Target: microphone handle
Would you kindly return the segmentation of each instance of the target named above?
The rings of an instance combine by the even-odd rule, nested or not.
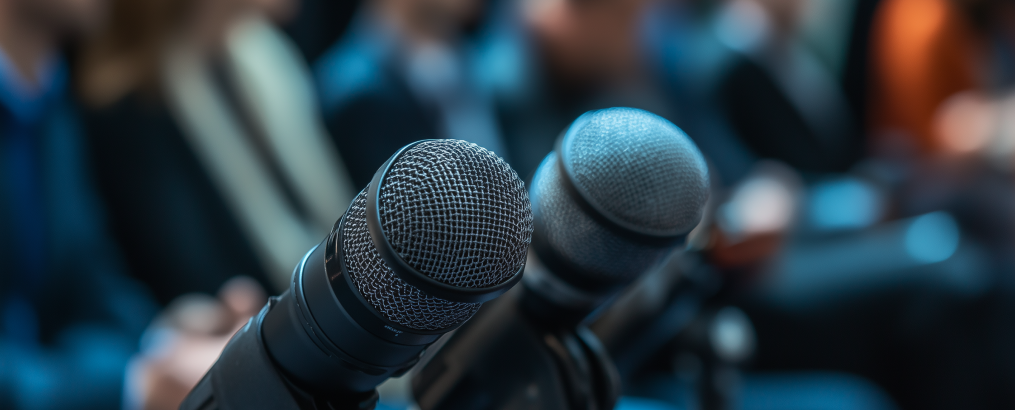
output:
[[[242,409],[305,410],[344,409],[369,410],[375,408],[378,398],[376,390],[361,395],[337,397],[316,397],[298,388],[288,381],[271,360],[264,345],[261,330],[264,318],[278,302],[278,297],[272,297],[262,310],[232,337],[216,362],[181,404],[180,410],[238,410]]]

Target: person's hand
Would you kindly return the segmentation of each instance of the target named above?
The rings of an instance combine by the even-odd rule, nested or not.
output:
[[[127,375],[125,409],[149,410],[177,409],[186,396],[214,363],[232,335],[248,321],[264,305],[266,297],[263,290],[254,280],[244,277],[236,277],[222,286],[217,299],[210,296],[197,294],[181,296],[172,302],[146,332],[142,350],[130,363]]]

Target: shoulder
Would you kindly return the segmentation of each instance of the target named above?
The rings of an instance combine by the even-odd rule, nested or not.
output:
[[[332,112],[342,105],[353,99],[381,88],[385,82],[384,75],[385,67],[379,51],[375,49],[367,42],[352,37],[343,40],[335,44],[314,66],[314,74],[323,112]]]

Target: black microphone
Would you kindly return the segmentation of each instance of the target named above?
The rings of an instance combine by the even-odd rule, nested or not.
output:
[[[412,382],[413,393],[421,409],[611,409],[619,393],[618,377],[606,350],[581,322],[602,307],[624,287],[676,249],[700,220],[710,190],[707,166],[695,144],[676,126],[655,114],[632,108],[612,108],[588,112],[572,123],[537,170],[530,185],[534,227],[531,250],[522,288],[491,304],[477,315],[478,319],[457,330],[437,353],[416,369]]]
[[[290,289],[272,301],[233,340],[181,408],[202,408],[210,399],[224,408],[242,408],[242,402],[272,407],[272,403],[250,400],[247,396],[263,394],[272,387],[250,374],[271,367],[280,375],[263,378],[284,382],[289,390],[296,390],[307,401],[370,397],[378,383],[407,370],[417,362],[424,349],[444,334],[467,322],[484,303],[504,293],[520,280],[532,231],[532,214],[524,185],[512,168],[495,154],[472,143],[455,140],[427,140],[407,145],[392,156],[377,172],[369,186],[360,192],[324,242],[308,252],[295,270]],[[253,367],[246,362],[270,356],[270,366]],[[221,406],[222,397],[235,398],[233,406]],[[316,408],[300,404],[298,408]]]
[[[629,108],[611,108],[586,113],[573,122],[557,142],[556,149],[545,158],[534,176],[530,189],[535,225],[532,248],[537,258],[530,261],[523,283],[527,292],[522,304],[536,317],[551,318],[565,324],[581,321],[639,276],[673,252],[699,222],[709,195],[709,177],[706,162],[695,144],[684,132],[667,120],[644,110]]]

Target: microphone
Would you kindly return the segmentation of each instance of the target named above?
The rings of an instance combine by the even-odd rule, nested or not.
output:
[[[557,142],[556,149],[547,156],[537,170],[530,187],[535,229],[532,244],[533,257],[523,283],[527,292],[522,305],[536,317],[553,318],[562,324],[579,322],[676,249],[700,220],[709,195],[709,177],[706,162],[695,144],[684,132],[667,120],[647,111],[631,108],[610,108],[586,113],[573,122]]]
[[[325,240],[307,253],[294,272],[290,289],[274,299],[233,338],[216,363],[181,408],[200,408],[210,401],[221,403],[223,397],[234,398],[234,405],[222,408],[242,408],[243,401],[263,408],[268,402],[255,402],[244,396],[263,394],[280,380],[311,402],[320,399],[369,398],[378,384],[411,368],[427,346],[469,320],[484,303],[504,293],[520,280],[531,238],[533,216],[523,182],[504,160],[480,146],[460,140],[423,140],[400,149],[379,169],[368,187],[359,193]],[[248,362],[263,357],[270,358],[270,366],[280,377],[264,377],[275,384],[258,383]],[[298,408],[317,408],[300,404]]]
[[[676,126],[655,114],[632,108],[611,108],[585,113],[569,126],[537,170],[529,187],[535,228],[522,287],[484,309],[475,320],[457,330],[440,349],[415,370],[411,386],[420,409],[501,409],[612,408],[619,394],[619,378],[608,355],[594,334],[581,323],[641,274],[670,254],[699,222],[710,191],[706,162],[693,142]]]

